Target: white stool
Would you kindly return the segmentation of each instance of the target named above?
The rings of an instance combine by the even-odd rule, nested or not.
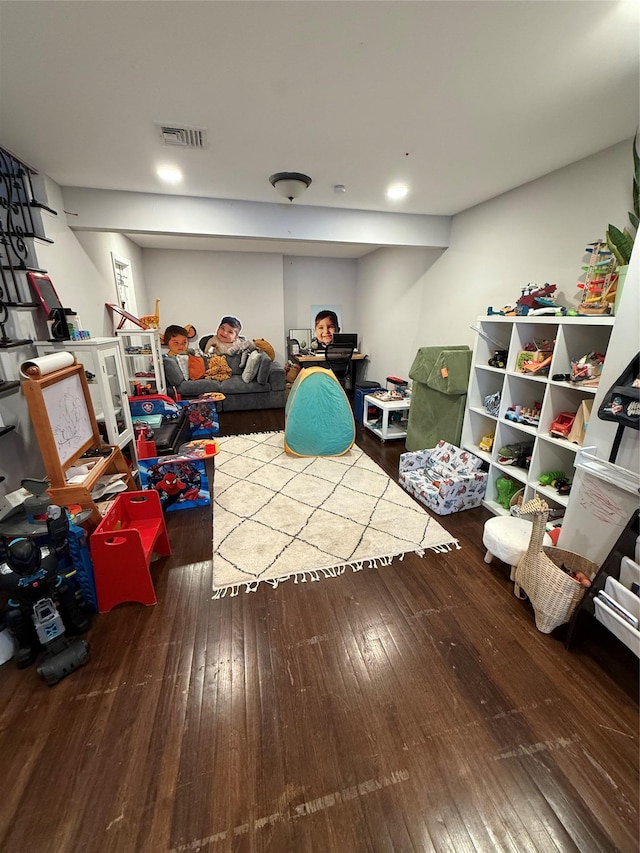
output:
[[[483,537],[483,544],[487,550],[484,559],[487,564],[491,563],[494,556],[511,566],[510,579],[515,582],[515,571],[518,563],[526,551],[530,540],[532,529],[532,522],[526,519],[509,516],[495,516],[487,521],[484,526]],[[553,545],[552,540],[545,532],[543,545]],[[520,588],[514,585],[514,594],[520,598]]]

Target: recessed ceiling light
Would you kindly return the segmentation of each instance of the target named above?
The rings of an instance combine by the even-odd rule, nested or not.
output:
[[[388,188],[387,193],[387,197],[391,200],[398,200],[402,199],[406,197],[408,193],[408,188],[403,185],[393,185]]]
[[[157,170],[157,176],[163,181],[167,183],[179,183],[182,179],[182,173],[179,169],[171,167],[162,167]]]

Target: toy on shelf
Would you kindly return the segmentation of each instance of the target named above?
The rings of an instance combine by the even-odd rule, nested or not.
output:
[[[522,484],[508,477],[498,477],[496,481],[497,503],[503,508],[509,510],[511,500],[518,491],[522,488]]]
[[[508,350],[504,349],[500,349],[495,351],[493,355],[488,360],[488,366],[495,367],[501,369],[505,369],[508,355]]]
[[[566,412],[561,412],[555,417],[550,426],[549,432],[551,436],[565,438],[569,435],[575,421],[576,413]]]
[[[589,263],[581,268],[585,274],[584,281],[578,283],[578,287],[582,290],[581,301],[577,310],[580,315],[609,314],[616,295],[618,276],[616,270],[616,259],[608,248],[606,242],[601,239],[587,245],[585,252],[590,254]]]
[[[560,477],[555,480],[554,485],[556,489],[558,494],[565,496],[569,495],[571,490],[571,482],[565,477]]]
[[[578,359],[571,359],[571,373],[570,382],[593,387],[598,386],[604,363],[605,357],[602,353],[594,352],[590,352]]]
[[[518,442],[505,445],[499,449],[497,461],[501,464],[528,469],[533,449],[533,442]]]
[[[518,405],[509,406],[505,414],[505,419],[531,426],[537,427],[539,423],[541,411],[541,403],[536,401],[532,407],[525,407]]]
[[[496,310],[491,306],[488,306],[486,313],[488,317],[493,315],[500,316],[515,316],[516,312],[512,306],[504,306],[502,309]]]
[[[556,481],[560,479],[566,479],[566,474],[562,471],[552,471],[541,474],[538,479],[539,484],[543,486],[554,486]]]
[[[475,326],[469,327],[473,330],[494,347],[496,348],[493,355],[488,360],[488,365],[494,367],[505,370],[508,356],[508,347],[501,341],[497,340]]]
[[[543,287],[529,283],[526,287],[522,288],[521,295],[517,301],[515,313],[518,315],[527,315],[533,313],[554,313],[559,307],[554,297],[558,285],[546,283]]]
[[[518,355],[516,361],[516,371],[527,374],[542,375],[547,375],[551,363],[555,341],[541,340],[532,339],[525,345],[523,349]]]
[[[487,452],[491,452],[495,438],[495,433],[491,433],[483,436],[478,446],[480,450]]]
[[[160,325],[159,304],[160,300],[156,298],[154,313],[149,315],[142,316],[138,319],[145,329],[159,329]]]
[[[489,414],[498,418],[501,399],[501,394],[499,391],[494,394],[489,395],[484,398],[484,404],[485,408]]]

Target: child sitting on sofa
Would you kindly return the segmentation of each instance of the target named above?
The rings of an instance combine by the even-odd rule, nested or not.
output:
[[[229,351],[238,341],[242,327],[241,321],[235,316],[228,315],[222,317],[215,335],[208,335],[203,337],[200,341],[200,348],[205,355],[226,355]]]
[[[206,368],[205,362],[200,351],[188,348],[188,330],[181,326],[173,324],[166,327],[163,337],[164,344],[169,350],[167,357],[175,358],[185,379],[199,379],[204,377]]]

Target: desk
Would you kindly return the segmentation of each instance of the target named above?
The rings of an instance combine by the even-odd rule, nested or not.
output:
[[[327,363],[323,352],[313,355],[300,355],[292,356],[292,359],[298,363],[303,368],[316,366],[327,367]],[[351,360],[351,391],[353,395],[355,393],[358,365],[365,361],[368,357],[366,354],[354,353]]]

